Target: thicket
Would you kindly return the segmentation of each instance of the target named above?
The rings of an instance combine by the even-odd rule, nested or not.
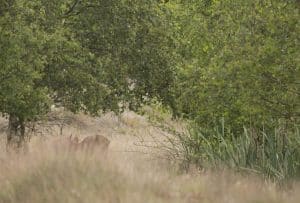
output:
[[[227,167],[252,171],[278,180],[298,176],[300,171],[299,142],[300,88],[300,60],[299,39],[300,33],[299,20],[299,1],[262,1],[258,0],[248,1],[237,0],[233,1],[190,1],[181,3],[186,7],[176,8],[181,12],[180,37],[181,42],[179,52],[183,59],[178,69],[179,73],[175,91],[176,113],[194,121],[188,136],[180,137],[185,151],[186,160],[196,164],[201,167]]]
[[[299,81],[300,74],[299,41],[300,32],[299,21],[299,1],[293,1],[270,0],[264,1],[257,0],[251,1],[224,1],[193,1],[185,4],[184,14],[182,18],[181,34],[182,44],[180,51],[184,60],[179,68],[179,73],[176,92],[176,99],[178,111],[184,116],[194,119],[204,127],[213,127],[224,120],[227,127],[232,127],[232,131],[243,130],[243,126],[259,128],[273,127],[280,119],[292,123],[299,121],[300,112]]]
[[[2,115],[9,118],[9,126],[7,138],[8,143],[20,147],[24,141],[26,130],[26,123],[37,120],[49,111],[52,104],[58,104],[74,112],[82,111],[94,115],[98,115],[105,111],[113,111],[118,112],[128,107],[134,110],[154,97],[166,103],[170,98],[167,93],[174,80],[174,54],[170,51],[174,45],[169,30],[168,14],[161,4],[155,0],[151,1],[132,0],[56,0],[52,1],[44,0],[0,0],[0,111]]]
[[[186,152],[186,158],[202,166],[205,160],[209,160],[213,164],[220,162],[235,166],[254,169],[259,168],[269,174],[285,177],[289,174],[296,174],[299,169],[299,136],[300,96],[299,85],[300,73],[299,38],[300,34],[299,19],[299,1],[295,0],[222,0],[159,1],[155,0],[55,0],[51,1],[41,0],[28,1],[24,0],[0,0],[0,113],[9,118],[8,143],[16,143],[21,147],[26,131],[26,123],[37,120],[49,111],[52,104],[59,104],[74,112],[83,111],[97,116],[105,111],[119,112],[127,108],[135,110],[155,99],[171,109],[174,116],[188,119],[194,122],[193,129],[183,142]],[[246,151],[244,158],[235,158],[240,154],[241,150]],[[216,131],[216,126],[223,126],[221,131]]]

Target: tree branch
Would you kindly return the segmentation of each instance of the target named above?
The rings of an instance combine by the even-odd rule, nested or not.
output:
[[[64,16],[68,16],[69,15],[74,11],[76,6],[79,4],[80,0],[75,0],[75,1],[71,7],[69,9],[64,15]]]

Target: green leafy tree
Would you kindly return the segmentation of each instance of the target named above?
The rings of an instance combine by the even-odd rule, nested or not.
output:
[[[167,7],[155,0],[145,1],[147,0],[114,0],[110,1],[100,0],[82,1],[75,6],[73,13],[69,18],[73,19],[71,25],[76,37],[85,49],[89,50],[93,57],[93,62],[97,67],[101,67],[97,73],[102,79],[102,83],[106,85],[111,91],[106,98],[106,106],[112,109],[118,109],[119,104],[128,104],[131,109],[135,109],[139,107],[141,103],[148,102],[150,98],[157,98],[167,104],[171,103],[171,99],[169,91],[174,82],[175,65],[176,59],[174,39],[172,35],[170,16]]]
[[[37,12],[34,8],[37,4],[24,1],[1,1],[0,31],[0,47],[1,45],[0,60],[1,65],[0,72],[0,112],[9,116],[9,122],[8,143],[13,142],[13,135],[19,135],[18,146],[24,140],[25,126],[25,120],[33,117],[46,111],[46,107],[49,101],[47,95],[48,89],[44,86],[38,86],[37,84],[41,79],[44,66],[46,62],[46,58],[42,53],[44,45],[46,41],[43,29],[39,29],[39,26],[33,18]]]
[[[134,109],[154,97],[168,103],[168,89],[173,83],[173,74],[174,55],[171,49],[173,44],[171,35],[168,34],[167,10],[158,1],[103,1],[99,0],[69,1],[57,0],[53,1],[39,0],[32,1],[16,0],[14,1],[1,1],[0,8],[0,96],[0,111],[3,116],[9,117],[8,144],[15,144],[21,146],[24,141],[26,122],[38,119],[40,115],[47,113],[51,104],[58,102],[74,112],[81,111],[95,115],[107,110],[120,111],[128,105]]]
[[[293,122],[299,121],[300,110],[299,85],[300,68],[299,59],[299,38],[300,34],[299,23],[299,1],[284,1],[280,0],[272,1],[231,1],[190,1],[182,3],[187,8],[186,12],[181,18],[181,36],[182,44],[180,52],[184,59],[177,88],[178,95],[176,103],[180,112],[187,117],[196,119],[200,124],[212,127],[222,118],[226,119],[224,124],[236,129],[242,130],[243,125],[258,127],[267,126],[280,119]]]

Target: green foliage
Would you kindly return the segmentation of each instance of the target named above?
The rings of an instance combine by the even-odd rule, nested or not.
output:
[[[247,1],[240,0],[236,1],[208,1],[183,3],[186,8],[186,13],[182,15],[180,28],[182,45],[180,51],[184,59],[180,69],[176,92],[177,111],[188,118],[196,119],[200,125],[212,128],[220,122],[221,118],[225,119],[226,125],[237,131],[243,131],[243,125],[261,128],[274,125],[278,119],[283,118],[292,123],[299,123],[300,107],[299,75],[300,77],[299,44],[300,29],[299,24],[299,4],[295,1],[284,1],[280,0],[272,1]]]
[[[270,0],[264,1],[256,0],[250,1],[238,0],[234,1],[228,0],[211,0],[195,1],[185,1],[173,2],[170,7],[174,11],[176,22],[174,27],[177,31],[178,47],[177,51],[183,58],[177,66],[176,85],[172,91],[174,99],[173,108],[175,115],[182,116],[191,120],[195,123],[187,137],[179,136],[183,148],[186,154],[185,160],[202,167],[226,167],[242,170],[255,171],[265,176],[280,179],[292,178],[300,175],[299,138],[300,94],[300,83],[299,38],[300,34],[299,19],[299,1]],[[218,130],[215,126],[222,126]]]
[[[168,31],[170,27],[167,21],[167,10],[156,1],[101,1],[97,0],[73,1],[66,1],[56,0],[51,2],[43,0],[29,1],[17,0],[15,1],[1,1],[0,8],[0,37],[1,45],[0,61],[1,65],[0,74],[0,112],[7,115],[13,115],[25,120],[29,120],[47,112],[51,103],[59,102],[64,106],[73,111],[84,111],[96,115],[103,110],[109,110],[118,111],[128,104],[134,109],[154,97],[167,102],[170,98],[168,94],[168,89],[173,83],[173,74],[174,54],[169,50],[172,46],[172,37]]]
[[[103,84],[110,90],[108,94],[105,98],[105,109],[110,109],[114,110],[118,109],[120,104],[124,107],[127,103],[131,109],[136,109],[141,103],[148,102],[150,98],[156,98],[161,99],[167,103],[170,99],[168,91],[173,83],[174,77],[174,59],[175,55],[170,49],[174,47],[169,22],[167,21],[168,15],[166,8],[154,1],[144,1],[114,0],[110,1],[98,0],[90,0],[88,1],[82,1],[76,8],[74,12],[79,14],[70,17],[66,24],[70,23],[76,39],[80,42],[83,47],[91,53],[93,66],[97,67],[94,72]]]
[[[37,81],[41,80],[42,76],[42,72],[45,64],[45,56],[42,54],[43,46],[46,40],[44,31],[37,29],[37,25],[32,23],[30,19],[34,13],[33,7],[36,5],[33,3],[28,3],[20,1],[17,1],[9,5],[4,2],[0,2],[7,7],[6,8],[0,17],[0,27],[1,31],[0,38],[0,61],[1,65],[0,74],[0,112],[4,113],[13,114],[23,118],[31,117],[45,111],[45,106],[48,102],[47,93],[47,88],[43,86],[39,86],[35,85]]]
[[[244,133],[237,135],[231,132],[226,132],[225,126],[221,126],[221,128],[215,128],[213,133],[197,127],[191,127],[190,129],[189,136],[182,136],[181,138],[185,151],[185,157],[188,162],[204,168],[217,168],[226,167],[240,171],[253,172],[277,181],[287,180],[292,178],[299,177],[300,173],[300,137],[299,128],[296,126],[289,130],[287,130],[281,127],[274,128],[273,131],[253,131],[253,129],[244,129]]]
[[[299,151],[299,131],[295,132],[293,126],[299,123],[300,109],[299,86],[300,67],[299,46],[299,3],[295,0],[255,0],[251,1],[237,0],[170,1],[146,0],[36,0],[32,1],[20,0],[0,0],[0,114],[10,117],[9,133],[14,134],[20,129],[24,135],[25,127],[24,122],[35,119],[48,112],[51,104],[58,103],[74,112],[82,111],[96,116],[105,110],[119,112],[128,107],[136,111],[141,105],[155,102],[171,108],[176,116],[181,116],[193,120],[207,132],[204,137],[203,132],[192,132],[191,140],[184,144],[189,156],[196,160],[208,160],[215,165],[215,161],[225,163],[233,167],[257,169],[271,176],[286,177],[288,173],[292,174],[299,173]],[[284,139],[279,139],[282,133],[274,130],[284,123]],[[220,133],[213,130],[221,124],[228,127]]]

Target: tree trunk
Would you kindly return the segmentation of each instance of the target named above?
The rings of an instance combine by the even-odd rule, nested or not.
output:
[[[25,124],[24,119],[21,118],[15,115],[9,115],[9,123],[7,135],[7,148],[9,148],[18,149],[22,147],[25,142]]]

